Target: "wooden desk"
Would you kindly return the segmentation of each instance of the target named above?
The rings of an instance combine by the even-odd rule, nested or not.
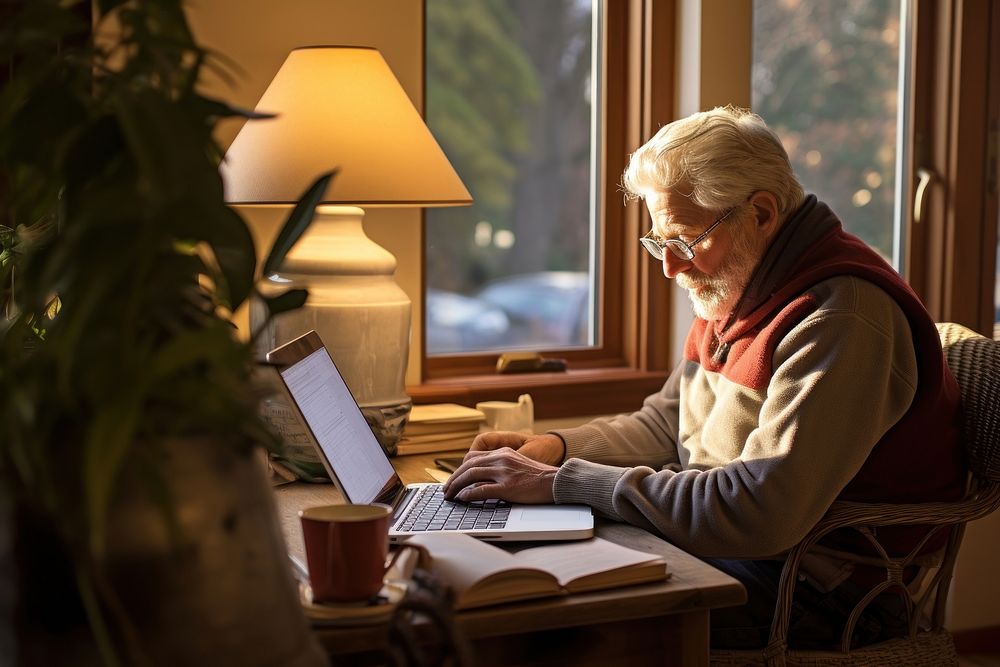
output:
[[[741,583],[668,543],[636,527],[612,522],[598,521],[597,535],[630,547],[664,556],[672,576],[666,582],[475,609],[456,614],[456,624],[469,640],[478,665],[578,665],[643,664],[696,666],[708,664],[709,609],[742,604],[747,596]],[[340,502],[340,495],[331,485],[290,484],[276,489],[278,510],[290,552],[304,559],[302,537],[297,512],[304,507]],[[384,626],[316,628],[319,639],[334,658],[369,651],[385,640]],[[423,468],[433,466],[433,456],[407,456],[393,461],[405,483],[432,481]]]

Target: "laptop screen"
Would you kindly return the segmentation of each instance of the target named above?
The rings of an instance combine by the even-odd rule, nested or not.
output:
[[[350,503],[372,503],[395,475],[394,469],[371,430],[351,393],[325,348],[320,346],[305,357],[279,371],[286,385],[336,476]]]

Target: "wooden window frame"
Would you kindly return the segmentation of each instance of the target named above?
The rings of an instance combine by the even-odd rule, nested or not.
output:
[[[1000,93],[1000,3],[965,0],[941,3],[934,0],[914,0],[914,22],[911,127],[912,156],[908,177],[915,191],[921,168],[932,173],[920,222],[915,224],[912,200],[907,213],[909,236],[906,276],[936,321],[955,321],[992,337],[994,317],[993,293],[996,271],[997,223],[997,158]]]
[[[483,400],[513,400],[521,393],[530,392],[534,398],[536,417],[547,418],[601,414],[638,409],[644,397],[660,389],[671,368],[670,289],[658,266],[639,253],[636,241],[649,226],[648,216],[637,202],[624,205],[619,183],[629,154],[674,116],[674,88],[675,0],[610,0],[605,4],[604,51],[605,94],[602,100],[601,220],[600,251],[599,346],[585,349],[537,350],[543,354],[568,360],[567,372],[497,375],[495,370],[498,353],[427,357],[425,341],[421,345],[421,384],[406,388],[415,403],[454,402],[470,405]],[[421,256],[422,284],[426,284],[425,258]]]

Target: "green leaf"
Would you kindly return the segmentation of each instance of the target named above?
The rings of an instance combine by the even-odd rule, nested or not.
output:
[[[7,62],[11,55],[47,49],[51,51],[53,47],[60,39],[74,35],[86,35],[90,26],[74,13],[72,5],[81,3],[75,0],[65,7],[53,2],[41,2],[34,0],[21,3],[2,3],[8,7],[21,7],[12,17],[7,9],[4,24],[0,25],[0,61]]]
[[[275,296],[262,297],[271,318],[281,313],[296,309],[302,307],[306,302],[308,295],[308,290],[304,289],[290,289]]]
[[[222,206],[217,211],[217,219],[203,226],[205,240],[211,245],[226,284],[227,306],[234,312],[246,299],[252,291],[255,278],[256,264],[256,254],[253,239],[243,219],[232,209]]]
[[[102,15],[106,15],[127,2],[127,0],[98,0],[97,4]]]
[[[22,103],[12,117],[5,133],[10,159],[45,169],[50,167],[53,156],[58,154],[61,142],[76,132],[87,113],[68,74],[64,72],[56,72],[34,88],[29,98]]]
[[[211,120],[233,117],[240,117],[253,120],[260,120],[274,118],[276,114],[242,108],[231,105],[224,101],[205,97],[198,97],[196,104],[196,108],[207,117]]]
[[[209,240],[215,253],[215,257],[226,280],[226,286],[229,296],[229,309],[234,311],[242,305],[252,291],[257,267],[257,252],[254,247],[253,238],[243,219],[233,209],[225,207],[221,216],[229,219],[227,234]]]
[[[322,199],[338,170],[334,170],[319,177],[306,191],[296,205],[277,236],[269,254],[263,265],[263,273],[266,277],[277,271],[284,259],[287,253],[294,245],[312,222],[316,207]]]
[[[64,162],[67,180],[72,184],[86,184],[104,171],[110,162],[120,157],[124,143],[116,117],[109,115],[103,115],[81,129],[69,146]]]
[[[90,529],[88,537],[92,554],[102,554],[104,544],[104,534],[110,501],[117,486],[116,482],[126,454],[134,439],[139,418],[143,391],[133,383],[125,383],[129,390],[121,395],[108,398],[94,416],[87,433],[83,463],[83,480],[86,506]]]
[[[114,109],[124,138],[138,168],[138,185],[154,204],[191,200],[202,201],[209,196],[221,198],[221,178],[216,186],[210,172],[218,171],[203,156],[204,142],[199,130],[185,113],[186,109],[177,104],[166,104],[160,94],[150,90],[140,90],[131,95],[119,95],[114,98]]]
[[[111,273],[95,272],[93,279],[89,282],[88,289],[73,305],[74,316],[61,331],[61,343],[69,350],[82,348],[80,338],[93,331],[88,331],[88,326],[99,320],[102,312],[101,306],[120,285],[116,280],[117,276]],[[70,395],[73,390],[73,372],[76,364],[67,363],[59,368],[59,372],[54,381],[60,392],[65,395]],[[80,358],[79,363],[85,366],[85,360]]]
[[[85,561],[77,563],[74,569],[80,598],[86,612],[94,638],[104,663],[112,667],[116,667],[119,663],[114,645],[102,607],[101,598],[94,584],[94,568]]]
[[[225,357],[228,349],[232,344],[230,339],[218,328],[188,331],[177,335],[160,348],[152,359],[148,377],[155,382],[162,381],[178,373],[183,368]]]

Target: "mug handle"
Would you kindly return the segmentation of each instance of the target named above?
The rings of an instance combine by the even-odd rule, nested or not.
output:
[[[385,564],[384,572],[383,576],[389,580],[399,580],[408,581],[416,567],[429,560],[429,554],[423,547],[404,543],[390,555]],[[404,554],[407,554],[398,567],[398,575],[391,578],[387,576]]]

